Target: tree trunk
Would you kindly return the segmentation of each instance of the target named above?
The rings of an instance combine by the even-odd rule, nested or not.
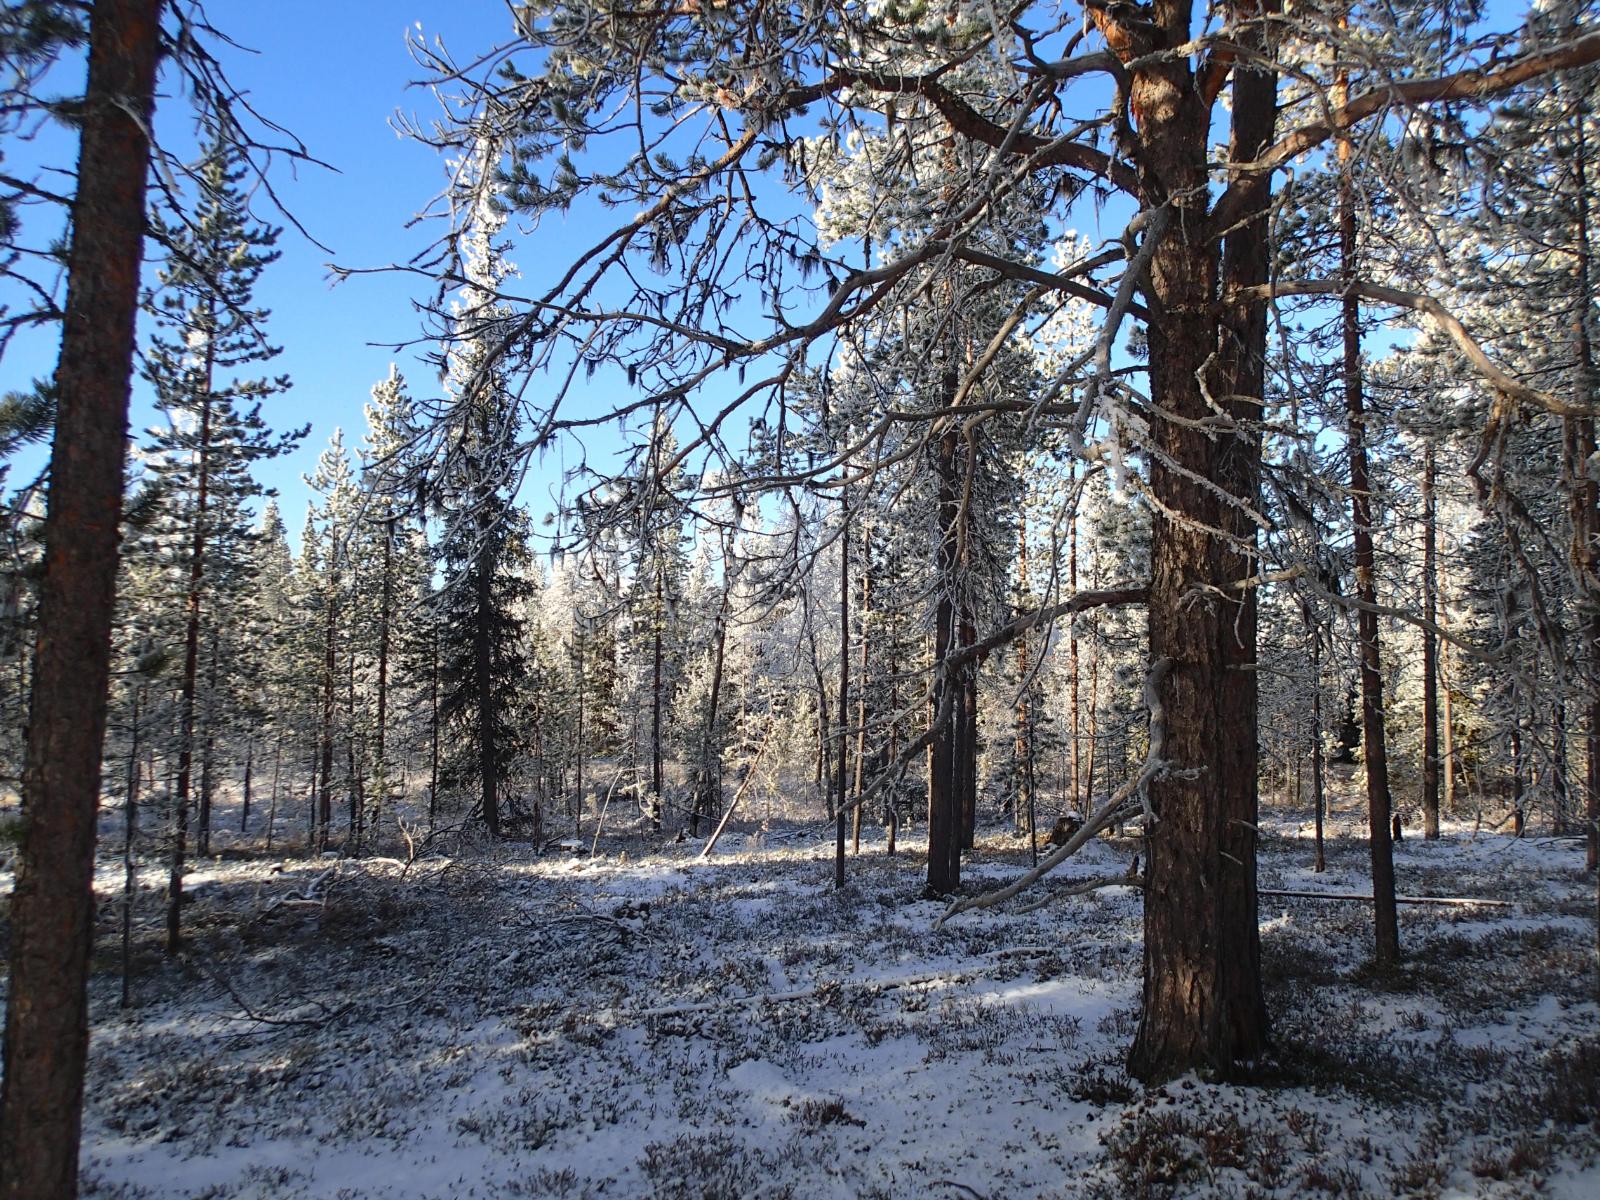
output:
[[[337,598],[338,578],[336,574],[328,585],[326,605],[323,700],[320,752],[320,770],[315,845],[316,853],[327,851],[331,833],[332,772],[334,750],[334,723],[336,659]]]
[[[651,721],[651,826],[653,831],[659,833],[662,829],[662,808],[664,796],[664,780],[661,726],[662,722],[665,606],[664,599],[664,563],[658,561],[655,565],[655,607],[652,621],[653,627]]]
[[[134,848],[137,831],[137,807],[139,784],[138,756],[140,749],[140,712],[144,689],[141,684],[133,689],[130,724],[130,741],[126,774],[123,853],[124,885],[121,919],[121,985],[119,1007],[126,1010],[131,1003],[131,931],[133,899],[136,888],[136,876]]]
[[[1152,404],[1178,419],[1157,421],[1152,434],[1162,454],[1150,463],[1151,489],[1163,508],[1186,519],[1154,522],[1149,617],[1151,663],[1171,663],[1158,687],[1166,721],[1163,759],[1199,771],[1192,777],[1166,775],[1151,782],[1150,799],[1160,819],[1147,832],[1143,1008],[1129,1063],[1130,1073],[1151,1082],[1198,1069],[1226,1079],[1248,1068],[1267,1048],[1268,1021],[1260,980],[1256,868],[1257,778],[1256,591],[1235,586],[1253,572],[1256,530],[1248,512],[1258,501],[1266,319],[1263,303],[1231,303],[1220,322],[1211,312],[1215,297],[1268,279],[1265,177],[1252,190],[1248,218],[1225,234],[1219,264],[1205,213],[1208,112],[1186,57],[1164,59],[1134,74],[1129,98],[1140,119],[1141,182],[1146,210],[1165,204],[1171,218],[1151,257],[1146,294],[1161,318],[1148,324]],[[1276,75],[1268,70],[1234,70],[1230,161],[1252,161],[1271,140],[1276,118]],[[1182,46],[1189,38],[1189,5],[1156,6],[1155,48]],[[1207,434],[1218,404],[1239,423],[1231,433]],[[1247,26],[1242,36],[1265,50],[1263,29]]]
[[[849,496],[847,487],[841,490],[840,503],[841,530],[840,537],[840,647],[838,697],[838,752],[836,786],[836,804],[835,889],[842,889],[845,884],[845,863],[850,655],[849,540]]]
[[[371,822],[375,837],[381,818],[381,809],[389,797],[390,785],[387,773],[386,742],[388,674],[393,602],[393,550],[395,519],[391,517],[385,521],[384,530],[378,659],[376,753],[374,765],[374,789]]]
[[[1311,750],[1314,802],[1314,834],[1315,840],[1314,873],[1322,873],[1326,870],[1325,849],[1325,820],[1326,804],[1321,697],[1321,632],[1319,628],[1312,627],[1312,727]]]
[[[247,739],[247,748],[242,787],[242,803],[240,833],[245,835],[248,831],[248,823],[251,799],[253,764],[253,737]]]
[[[576,832],[581,835],[581,823],[584,805],[584,731],[586,692],[584,653],[587,623],[580,615],[574,638],[574,647],[576,660],[574,672],[577,711],[574,737]]]
[[[1372,508],[1363,391],[1358,298],[1347,294],[1341,301],[1343,380],[1348,427],[1354,555],[1357,595],[1364,606],[1358,613],[1363,749],[1369,818],[1369,842],[1374,901],[1374,963],[1379,971],[1393,971],[1400,961],[1392,843],[1392,805],[1389,787],[1381,657],[1378,626]],[[1341,166],[1339,212],[1341,263],[1347,278],[1354,278],[1357,250],[1355,203],[1348,159],[1351,152],[1348,140],[1341,140],[1338,150]]]
[[[928,851],[927,891],[935,895],[947,895],[959,889],[962,820],[959,773],[961,698],[955,671],[944,663],[958,642],[956,582],[958,554],[959,493],[956,462],[957,432],[953,425],[944,431],[935,448],[939,542],[936,552],[936,597],[933,653],[935,676],[930,715],[935,733],[928,751]],[[946,377],[946,395],[954,393],[955,379],[952,371]]]
[[[1423,734],[1423,811],[1425,840],[1439,839],[1440,788],[1438,707],[1438,663],[1437,638],[1430,627],[1438,621],[1437,553],[1436,548],[1435,449],[1431,440],[1425,443],[1422,488],[1424,535],[1423,585],[1424,589],[1424,616],[1429,626],[1423,632]]]
[[[501,836],[499,805],[499,750],[493,684],[492,637],[490,624],[493,612],[492,581],[495,564],[487,553],[481,553],[475,568],[476,601],[474,611],[473,652],[478,718],[478,751],[480,778],[480,803],[484,821],[491,837],[497,839]],[[479,528],[480,546],[489,531]]]
[[[1451,655],[1448,640],[1440,644],[1439,671],[1441,690],[1441,740],[1442,744],[1441,765],[1442,802],[1444,810],[1454,816],[1458,813],[1457,784],[1458,779],[1454,730],[1454,712],[1450,663]]]
[[[690,813],[691,835],[698,836],[700,818],[713,819],[720,807],[721,781],[721,754],[716,741],[716,731],[724,674],[727,625],[730,613],[732,581],[728,573],[727,556],[725,552],[723,588],[716,617],[712,644],[713,664],[699,758],[696,794]]]
[[[214,792],[216,701],[218,665],[218,639],[214,629],[211,635],[208,653],[204,722],[205,730],[202,744],[198,812],[197,853],[203,858],[211,855],[210,840]]]
[[[439,659],[439,640],[437,622],[435,622],[430,633],[430,671],[429,675],[430,697],[430,768],[428,798],[428,837],[432,838],[436,827],[438,790],[440,769]]]
[[[872,609],[872,550],[870,532],[864,527],[862,540],[861,589],[861,605],[859,611],[860,644],[857,678],[857,722],[854,770],[853,795],[858,801],[864,792],[866,780],[867,728],[870,716],[868,701],[869,647],[872,635],[868,625]],[[862,805],[857,803],[852,813],[852,853],[859,855],[863,816]]]
[[[196,702],[208,495],[208,451],[210,439],[211,402],[208,389],[202,400],[197,471],[197,491],[186,606],[184,662],[179,701],[180,721],[177,782],[173,800],[173,827],[166,918],[166,954],[175,955],[181,946],[181,915],[190,794],[193,768]],[[208,340],[207,361],[214,352]]]
[[[276,739],[274,755],[273,774],[269,803],[269,812],[265,848],[270,854],[275,830],[276,809],[278,804],[283,734],[281,728]]]
[[[7,1200],[67,1200],[76,1195],[84,1070],[88,1043],[87,980],[94,914],[92,879],[107,700],[129,390],[144,232],[148,141],[163,5],[155,0],[103,0],[89,9],[89,61],[84,103],[77,113],[81,136],[60,355],[55,377],[58,401],[50,474],[26,767],[24,772],[25,822],[11,904],[9,985],[4,1044],[5,1075],[0,1088],[0,1196]]]

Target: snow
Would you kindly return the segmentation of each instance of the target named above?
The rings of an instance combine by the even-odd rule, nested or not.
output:
[[[1364,904],[1263,900],[1263,959],[1278,1048],[1258,1087],[1217,1086],[1191,1077],[1150,1091],[1127,1079],[1120,1065],[1136,1022],[1140,982],[1140,897],[1129,887],[1058,901],[1039,912],[971,911],[932,931],[942,905],[920,899],[920,847],[902,832],[900,856],[865,843],[843,894],[831,890],[831,846],[822,838],[729,840],[702,863],[695,843],[657,847],[631,834],[595,860],[480,849],[449,860],[338,862],[317,903],[275,904],[329,869],[325,862],[211,860],[191,878],[209,883],[186,916],[194,941],[183,960],[167,962],[142,924],[131,1011],[117,1010],[114,953],[93,983],[94,1021],[83,1164],[88,1197],[962,1197],[1600,1196],[1596,1126],[1546,1119],[1560,1055],[1600,1038],[1593,982],[1593,886],[1576,843],[1477,835],[1462,827],[1434,845],[1408,839],[1397,852],[1402,892],[1512,898],[1513,908],[1401,909],[1408,974],[1380,987],[1363,971],[1371,925]],[[1298,821],[1267,822],[1261,886],[1362,891],[1365,850],[1351,821],[1334,826],[1328,874],[1312,876]],[[982,838],[967,878],[996,887],[1028,865],[1021,842],[999,830]],[[1136,847],[1101,840],[1047,883],[1114,874]],[[109,898],[120,879],[109,861],[100,881]],[[108,952],[116,907],[103,909]]]

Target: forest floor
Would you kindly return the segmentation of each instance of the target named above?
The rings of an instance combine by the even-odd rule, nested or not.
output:
[[[705,863],[696,844],[616,839],[600,857],[532,856],[514,845],[413,862],[226,857],[197,865],[186,955],[165,960],[148,923],[135,941],[132,1008],[118,1009],[117,904],[121,864],[105,862],[84,1154],[85,1195],[98,1198],[512,1197],[814,1198],[1600,1196],[1600,1008],[1595,1004],[1594,892],[1579,842],[1450,831],[1437,843],[1407,839],[1396,853],[1402,893],[1496,898],[1511,907],[1402,907],[1403,975],[1380,984],[1366,966],[1371,924],[1366,904],[1263,898],[1261,941],[1276,1048],[1258,1087],[1215,1086],[1193,1078],[1145,1091],[1121,1067],[1138,1015],[1141,928],[1138,893],[1120,886],[1031,912],[971,911],[932,931],[942,906],[920,898],[922,863],[915,835],[891,858],[874,842],[848,863],[849,887],[832,890],[831,847],[811,828],[730,834]],[[1313,876],[1307,824],[1279,816],[1264,824],[1262,887],[1365,892],[1365,849],[1349,813],[1335,822],[1327,874]],[[972,888],[992,887],[1025,867],[1027,847],[1006,832],[984,834],[965,872]],[[1053,883],[1125,870],[1133,845],[1093,842]]]

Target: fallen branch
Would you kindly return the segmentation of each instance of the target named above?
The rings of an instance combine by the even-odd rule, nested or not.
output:
[[[1514,907],[1513,902],[1500,900],[1464,897],[1429,897],[1395,896],[1396,903],[1423,905],[1508,908]],[[1373,903],[1375,898],[1371,895],[1349,894],[1294,890],[1260,889],[1257,894],[1262,897],[1286,898]]]
[[[746,791],[756,776],[756,770],[776,730],[776,721],[769,721],[767,733],[747,768],[745,775],[718,824],[697,857],[703,861],[710,855]]]
[[[320,890],[338,870],[339,863],[335,863],[321,872],[303,889],[286,893],[257,914],[254,920],[261,920],[283,906],[298,906],[307,904],[322,905],[326,899],[318,894]]]
[[[1123,886],[1141,889],[1145,886],[1143,876],[1122,875],[1099,879],[1089,880],[1080,884],[1054,890],[1037,900],[1013,910],[1019,915],[1030,913],[1043,908],[1056,900],[1090,893],[1106,887]]]

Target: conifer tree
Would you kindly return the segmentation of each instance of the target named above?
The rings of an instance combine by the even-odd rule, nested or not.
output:
[[[179,950],[183,882],[196,745],[209,740],[200,701],[202,647],[217,644],[208,625],[222,596],[220,573],[248,537],[247,499],[263,492],[250,473],[255,462],[287,452],[305,434],[305,429],[274,437],[260,415],[261,400],[290,386],[286,377],[251,377],[240,373],[278,354],[262,332],[268,313],[254,304],[253,293],[262,271],[279,256],[273,247],[280,231],[253,220],[242,186],[241,153],[219,122],[196,176],[198,192],[192,213],[152,217],[152,229],[167,253],[158,288],[145,305],[156,323],[144,367],[170,425],[152,433],[147,469],[164,485],[185,544],[187,579],[180,689],[177,779],[172,804],[172,850],[167,919],[167,952]],[[202,854],[209,848],[209,795],[203,792],[204,809],[199,831]]]

